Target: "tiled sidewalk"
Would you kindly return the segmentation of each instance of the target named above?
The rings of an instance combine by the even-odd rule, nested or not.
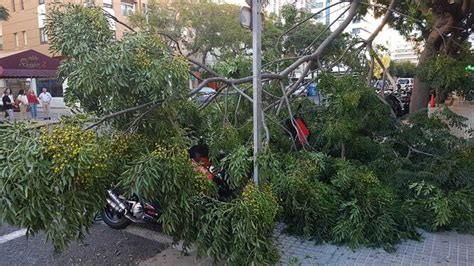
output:
[[[422,241],[416,241],[410,240],[404,241],[397,246],[397,250],[393,253],[388,253],[380,248],[374,249],[362,247],[355,250],[352,250],[346,246],[338,246],[327,244],[315,245],[315,241],[308,241],[295,237],[280,233],[278,236],[278,243],[282,258],[282,265],[456,265],[460,266],[469,265],[474,265],[474,235],[464,234],[459,234],[455,232],[451,232],[429,233],[421,230],[422,236]],[[279,225],[279,232],[283,228]]]
[[[467,118],[466,123],[468,128],[461,130],[457,128],[451,128],[451,131],[455,136],[467,139],[467,138],[474,137],[469,134],[469,130],[474,130],[474,102],[467,102],[469,101],[459,102],[459,98],[455,98],[452,106],[447,107],[455,113],[464,117]],[[429,108],[427,113],[432,113],[440,108],[444,108],[444,104],[441,104],[440,107]]]

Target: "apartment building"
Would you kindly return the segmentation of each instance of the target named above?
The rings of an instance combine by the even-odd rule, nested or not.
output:
[[[86,6],[101,6],[107,12],[115,16],[121,21],[128,23],[127,17],[136,10],[141,10],[146,6],[146,1],[142,0],[47,0],[0,0],[0,4],[8,8],[11,16],[8,21],[0,22],[0,51],[11,52],[32,49],[46,55],[51,55],[48,49],[48,38],[44,30],[46,16],[49,9],[54,5],[64,3],[82,4]],[[122,25],[111,22],[111,28],[115,30],[118,39],[128,30]]]

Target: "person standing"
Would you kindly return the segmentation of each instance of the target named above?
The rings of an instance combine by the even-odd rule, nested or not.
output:
[[[43,87],[42,92],[39,96],[40,101],[41,100],[44,110],[45,118],[44,116],[45,121],[47,119],[51,120],[50,113],[50,105],[52,98],[51,94],[50,94],[45,87],[44,89]]]
[[[21,120],[25,120],[26,119],[26,115],[28,104],[28,100],[26,95],[25,94],[23,88],[21,91],[20,89],[16,102],[20,109],[20,118]]]
[[[28,103],[31,109],[31,115],[33,120],[36,120],[37,118],[37,104],[39,103],[38,99],[34,93],[33,89],[29,89],[28,92],[27,97]]]
[[[2,98],[2,101],[5,113],[5,116],[8,121],[12,121],[14,117],[13,114],[13,102],[11,93],[10,89],[6,89]]]

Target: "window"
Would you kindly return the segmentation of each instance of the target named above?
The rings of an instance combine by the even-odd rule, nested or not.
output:
[[[27,46],[28,44],[27,39],[27,35],[26,31],[23,31],[23,35],[24,45]]]
[[[3,50],[3,36],[0,36],[0,50]]]
[[[24,0],[20,0],[21,9],[24,10]]]
[[[16,11],[15,4],[15,0],[12,0],[12,9],[14,13]]]
[[[16,33],[14,33],[15,43],[16,47],[19,47],[19,43],[18,34]]]
[[[306,8],[310,9],[315,8],[322,8],[324,7],[324,3],[322,2],[318,2],[315,0],[306,0]]]
[[[113,8],[113,1],[111,0],[103,0],[103,7],[109,8]]]
[[[361,29],[359,28],[353,28],[352,30],[352,34],[359,34],[361,31]]]
[[[94,6],[95,6],[94,0],[83,0],[83,6],[87,7]]]
[[[133,5],[132,4],[124,3],[122,1],[121,6],[122,15],[126,16],[130,16],[134,11]]]
[[[39,90],[38,94],[42,88],[46,88],[50,93],[52,97],[63,97],[63,91],[62,84],[60,83],[55,79],[41,78],[37,78],[36,83],[38,91]]]
[[[40,4],[45,4],[45,0],[39,0],[39,4],[42,5]]]
[[[44,28],[40,28],[39,31],[40,38],[40,42],[41,44],[45,44],[48,43],[48,38],[47,36]]]

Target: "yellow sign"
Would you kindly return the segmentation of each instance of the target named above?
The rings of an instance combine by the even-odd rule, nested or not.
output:
[[[377,61],[376,62],[374,70],[374,76],[379,79],[382,77],[383,71],[382,67],[379,65]],[[385,69],[388,69],[390,65],[390,57],[388,54],[384,54],[381,60]]]

